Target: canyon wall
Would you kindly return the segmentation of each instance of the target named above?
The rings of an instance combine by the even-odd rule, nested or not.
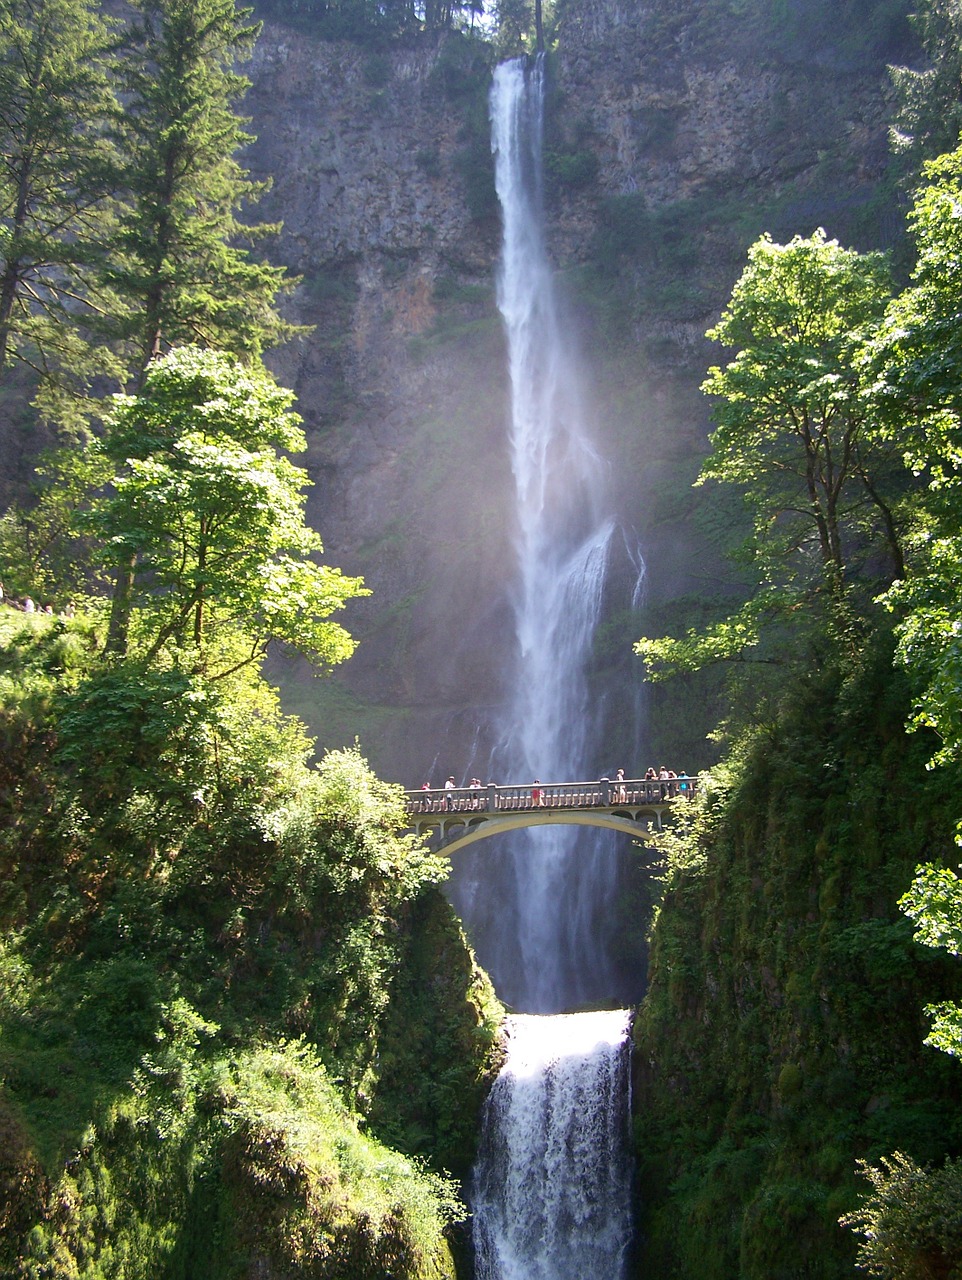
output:
[[[314,681],[294,663],[278,660],[272,672],[325,747],[359,738],[376,769],[411,786],[482,767],[485,711],[503,696],[504,646],[509,620],[503,569],[509,558],[511,480],[505,435],[507,376],[493,290],[499,231],[486,132],[487,52],[480,42],[456,34],[412,49],[376,51],[315,40],[309,31],[268,22],[257,45],[247,106],[257,140],[247,161],[275,184],[261,212],[284,221],[272,254],[302,277],[289,308],[314,332],[277,355],[273,367],[297,392],[309,437],[310,513],[332,562],[364,576],[375,594],[352,608],[348,624],[361,643],[355,658],[329,681]],[[764,230],[783,240],[819,226],[860,249],[888,244],[899,232],[886,138],[890,107],[886,63],[907,56],[903,4],[791,5],[568,0],[559,8],[557,49],[548,57],[553,90],[545,141],[551,249],[582,341],[601,446],[610,459],[620,518],[641,539],[649,572],[645,615],[614,608],[598,639],[597,683],[635,691],[644,677],[630,644],[674,599],[682,609],[740,587],[718,550],[738,513],[728,497],[690,490],[709,428],[709,406],[697,388],[714,353],[703,338],[740,272],[747,246]],[[649,704],[649,726],[640,749],[615,711],[608,731],[613,752],[633,769],[666,752],[691,771],[710,762],[711,697],[682,686]]]

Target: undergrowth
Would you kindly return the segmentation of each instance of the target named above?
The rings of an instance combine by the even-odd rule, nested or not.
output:
[[[0,617],[0,1268],[5,1276],[130,1280],[203,1276],[218,1280],[252,1273],[332,1277],[449,1277],[455,1272],[447,1237],[461,1211],[458,1186],[444,1171],[463,1175],[471,1163],[478,1108],[496,1060],[500,1009],[438,888],[447,866],[404,830],[403,792],[373,776],[357,748],[329,753],[315,765],[301,724],[280,712],[274,693],[249,670],[215,682],[185,666],[101,665],[90,621]]]

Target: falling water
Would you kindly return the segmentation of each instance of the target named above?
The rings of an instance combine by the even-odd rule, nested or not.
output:
[[[615,884],[610,844],[583,835],[584,829],[551,825],[524,832],[495,858],[489,853],[464,918],[474,920],[486,895],[485,946],[478,951],[505,999],[529,1014],[510,1018],[508,1059],[487,1103],[472,1197],[477,1280],[620,1280],[630,1232],[628,1015],[624,1012],[545,1016],[596,999],[610,981],[606,926]],[[491,96],[492,140],[504,238],[497,294],[507,339],[511,386],[510,446],[516,499],[516,588],[512,600],[517,641],[516,676],[494,755],[495,769],[509,779],[576,780],[597,776],[589,757],[597,742],[586,673],[618,532],[607,496],[608,470],[590,437],[576,358],[562,324],[543,233],[541,162],[543,85],[541,60],[509,62],[496,69]]]
[[[516,564],[512,602],[516,644],[514,681],[498,726],[490,776],[502,781],[596,779],[600,771],[595,751],[595,710],[588,695],[587,667],[602,606],[613,548],[620,540],[608,497],[610,469],[591,440],[576,352],[564,326],[545,243],[541,175],[543,80],[541,58],[508,62],[496,69],[491,94],[492,144],[504,233],[497,295],[507,341],[511,394],[509,441],[514,486]],[[496,852],[487,849],[473,880],[465,869],[455,895],[500,993],[514,1008],[547,1014],[602,1001],[612,990],[608,927],[616,881],[611,836],[584,834],[588,829],[553,825],[517,833]]]
[[[473,1199],[477,1280],[621,1280],[630,1233],[630,1188],[628,1143],[629,1091],[626,1013],[609,1012],[550,1018],[523,1016],[509,1019],[509,1059],[490,1093],[486,1109]]]

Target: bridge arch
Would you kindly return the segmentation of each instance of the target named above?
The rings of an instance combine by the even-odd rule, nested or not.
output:
[[[556,812],[535,810],[526,812],[506,813],[494,816],[478,814],[472,818],[467,815],[453,815],[444,823],[431,824],[431,828],[438,830],[442,842],[439,851],[449,856],[477,841],[518,829],[549,825],[587,826],[612,830],[628,835],[637,840],[649,841],[657,835],[657,830],[626,812]],[[453,834],[454,829],[460,829],[460,834]]]
[[[627,780],[620,774],[613,780],[604,778],[597,782],[541,783],[503,786],[474,782],[470,787],[456,787],[451,778],[444,788],[426,788],[406,792],[406,805],[412,829],[418,834],[433,832],[439,836],[440,852],[453,853],[484,838],[518,829],[555,824],[588,826],[616,831],[637,840],[651,841],[662,828],[664,816],[678,805],[684,805],[693,799],[698,781],[684,774],[656,779]]]

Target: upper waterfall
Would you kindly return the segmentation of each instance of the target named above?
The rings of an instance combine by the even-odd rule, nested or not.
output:
[[[610,501],[610,465],[599,453],[592,436],[579,357],[559,301],[545,239],[542,167],[544,68],[541,56],[502,63],[494,73],[490,104],[496,187],[502,214],[503,236],[497,292],[506,341],[510,384],[508,439],[514,490],[514,567],[511,573],[514,653],[510,695],[493,730],[496,741],[488,777],[547,781],[597,776],[597,707],[589,695],[588,666],[601,613],[618,526]],[[610,835],[593,836],[555,825],[518,834],[496,864],[489,854],[482,874],[461,871],[453,892],[486,966],[507,1002],[529,1012],[549,1013],[600,999],[610,989],[606,926],[617,877]],[[496,911],[486,900],[495,891]]]

